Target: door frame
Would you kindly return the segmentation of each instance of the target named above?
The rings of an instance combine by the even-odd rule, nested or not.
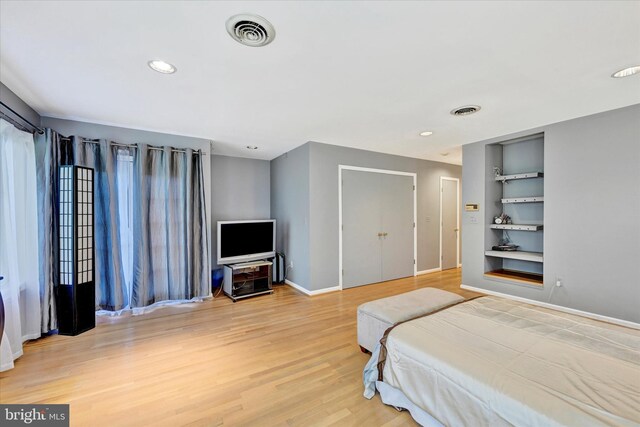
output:
[[[440,271],[442,271],[443,252],[443,207],[442,203],[443,195],[443,181],[456,181],[456,228],[458,229],[457,233],[456,248],[456,264],[457,268],[461,268],[460,259],[460,233],[461,235],[460,226],[460,178],[440,176],[440,185],[439,206],[440,210],[439,235],[439,246],[440,250],[439,267]]]
[[[339,164],[338,171],[338,212],[339,222],[338,226],[339,244],[339,263],[338,268],[339,286],[339,290],[343,290],[343,277],[342,273],[343,269],[343,211],[342,182],[342,174],[343,170],[347,170],[405,176],[413,177],[413,218],[414,222],[413,239],[414,266],[413,271],[413,276],[417,276],[417,186],[417,173],[406,172],[400,171],[362,167]]]

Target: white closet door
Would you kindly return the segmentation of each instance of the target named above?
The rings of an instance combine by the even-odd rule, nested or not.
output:
[[[458,224],[458,180],[442,179],[442,199],[441,203],[442,215],[441,222],[442,232],[442,261],[442,270],[458,268],[458,235],[459,231]]]
[[[343,251],[342,256],[343,264],[343,288],[347,288],[414,275],[414,201],[413,176],[408,176],[374,172],[357,171],[345,169],[342,173],[342,195]]]
[[[382,232],[381,227],[381,174],[348,170],[344,170],[342,174],[343,256],[343,289],[381,281],[381,259],[382,241],[378,234]]]
[[[382,281],[412,276],[414,272],[414,215],[413,208],[414,200],[413,177],[400,175],[382,175],[382,186],[381,190],[382,200],[382,216],[383,234],[382,241]]]

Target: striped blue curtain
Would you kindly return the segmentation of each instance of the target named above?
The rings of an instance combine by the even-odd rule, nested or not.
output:
[[[179,150],[169,147],[158,148],[139,143],[134,161],[133,196],[133,277],[131,306],[135,308],[148,306],[157,302],[193,300],[211,295],[208,277],[208,242],[206,228],[204,182],[201,153],[189,149]]]
[[[132,196],[132,277],[126,277],[122,254],[119,199],[118,153],[123,147],[105,140],[86,141],[79,137],[71,137],[70,142],[49,128],[44,135],[36,136],[36,161],[37,165],[39,240],[44,258],[40,268],[42,331],[48,332],[57,328],[55,306],[55,279],[59,274],[58,255],[58,170],[60,165],[73,164],[93,168],[95,172],[95,233],[96,309],[118,311],[127,308],[142,308],[159,302],[197,300],[210,295],[208,241],[206,227],[204,179],[201,152],[188,149],[160,148],[139,144],[126,149],[133,159]]]
[[[55,286],[59,272],[58,254],[59,236],[58,186],[59,182],[58,172],[61,165],[73,164],[73,159],[71,145],[62,139],[58,133],[50,129],[45,129],[44,134],[34,134],[36,161],[38,221],[38,241],[42,256],[40,260],[39,274],[41,311],[41,330],[43,334],[57,329],[57,319],[55,299]]]
[[[129,300],[122,263],[119,208],[117,167],[118,147],[105,140],[90,141],[74,136],[71,138],[75,164],[94,169],[94,184],[95,262],[96,310],[117,311],[126,308]]]

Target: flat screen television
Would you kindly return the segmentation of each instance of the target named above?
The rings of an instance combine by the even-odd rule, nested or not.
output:
[[[267,220],[229,221],[217,221],[217,260],[218,264],[230,264],[271,258],[275,257],[275,248],[276,220],[271,219]]]

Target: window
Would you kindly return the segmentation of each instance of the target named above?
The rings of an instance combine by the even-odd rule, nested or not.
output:
[[[126,305],[130,307],[132,291],[133,271],[133,217],[132,213],[133,187],[133,156],[129,148],[122,148],[118,150],[116,169],[118,202],[119,208],[119,228],[123,269],[127,294],[129,299]]]

